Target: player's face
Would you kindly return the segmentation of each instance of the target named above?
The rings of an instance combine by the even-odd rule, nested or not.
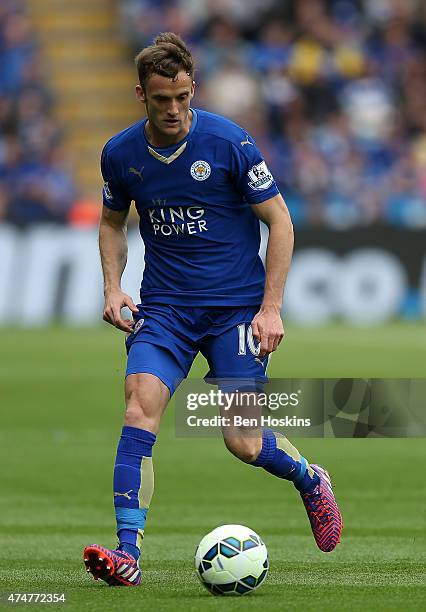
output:
[[[189,109],[191,100],[194,94],[195,84],[189,75],[182,70],[174,80],[167,77],[155,74],[150,77],[145,84],[145,89],[137,85],[136,93],[139,100],[145,104],[149,122],[149,132],[154,139],[159,141],[159,147],[164,142],[165,144],[177,142],[185,136],[189,129],[190,125]]]

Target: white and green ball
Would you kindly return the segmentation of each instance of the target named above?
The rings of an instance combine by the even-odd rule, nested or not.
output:
[[[269,566],[267,549],[261,538],[253,530],[241,525],[222,525],[204,536],[197,548],[195,556],[195,568],[202,583],[213,595],[243,595],[255,591],[265,580]]]

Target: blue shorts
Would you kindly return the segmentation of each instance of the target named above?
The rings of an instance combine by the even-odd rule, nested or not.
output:
[[[133,333],[127,337],[126,346],[128,357],[126,375],[141,373],[150,373],[158,377],[169,389],[171,396],[181,380],[186,377],[198,352],[202,353],[206,359],[210,368],[205,377],[207,381],[219,384],[221,379],[235,379],[260,383],[267,382],[266,370],[268,362],[268,356],[260,360],[257,355],[259,350],[253,339],[250,323],[260,307],[185,307],[158,304],[146,306],[138,305],[139,313],[134,315],[135,324]]]

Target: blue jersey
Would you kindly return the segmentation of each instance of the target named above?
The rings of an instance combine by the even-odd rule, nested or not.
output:
[[[193,116],[190,131],[182,141],[168,148],[152,147],[145,137],[145,119],[114,136],[104,147],[101,164],[104,181],[103,204],[112,210],[125,211],[134,200],[140,219],[140,231],[145,247],[145,267],[141,288],[141,304],[158,303],[187,306],[247,306],[260,304],[263,298],[265,274],[262,262],[258,254],[260,243],[259,221],[250,207],[277,195],[278,189],[255,143],[242,128],[223,117],[200,110],[192,109]]]

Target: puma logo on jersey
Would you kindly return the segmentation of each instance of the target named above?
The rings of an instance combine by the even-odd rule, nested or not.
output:
[[[122,496],[129,500],[131,500],[131,498],[130,494],[132,491],[132,489],[124,493],[114,492],[114,497]]]
[[[253,143],[248,140],[248,136],[247,135],[246,140],[240,142],[240,143],[243,147],[245,145],[249,145],[254,146]]]
[[[133,167],[130,167],[128,172],[134,174],[139,177],[142,182],[143,180],[142,173],[144,169],[144,166],[142,166],[139,171]]]

